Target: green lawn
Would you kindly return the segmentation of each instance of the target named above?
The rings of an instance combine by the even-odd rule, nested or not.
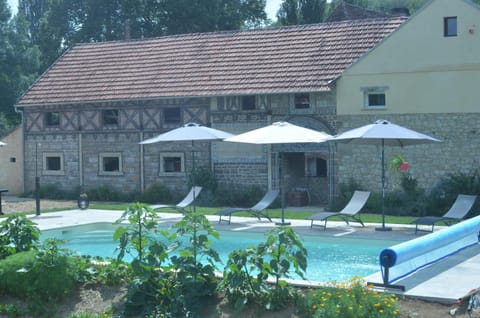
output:
[[[316,212],[301,211],[297,211],[291,208],[286,210],[285,211],[285,219],[306,219]],[[393,216],[387,216],[385,218],[385,223],[400,224],[409,224],[417,217]],[[105,204],[96,204],[90,205],[90,208],[96,209],[115,210],[125,210],[128,206],[128,204]],[[382,221],[381,215],[375,214],[361,213],[360,217],[364,223],[381,223]],[[201,212],[208,215],[214,215],[222,208],[196,207],[197,211]],[[273,218],[281,218],[281,208],[276,209],[268,209],[267,211],[269,216]],[[237,216],[250,216],[252,215],[245,212],[234,213]],[[163,209],[162,212],[179,212],[173,209]],[[337,220],[341,221],[341,218],[331,218],[333,221]]]

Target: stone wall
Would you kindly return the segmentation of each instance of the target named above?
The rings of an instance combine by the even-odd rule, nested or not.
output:
[[[399,187],[399,175],[388,171],[388,164],[393,157],[398,154],[402,155],[409,164],[409,169],[408,173],[418,181],[418,186],[427,190],[431,189],[444,177],[451,173],[462,172],[467,173],[479,167],[478,163],[480,151],[480,114],[476,113],[461,114],[455,113],[447,114],[414,114],[379,116],[375,115],[353,116],[338,116],[339,132],[341,132],[372,123],[378,119],[385,119],[397,124],[431,136],[441,140],[443,142],[403,147],[385,147],[386,185],[389,191]],[[361,184],[366,189],[374,191],[381,191],[381,147],[377,146],[354,144],[337,144],[337,158],[336,163],[338,168],[337,175],[339,183],[346,183],[349,179],[353,179]]]
[[[161,100],[112,102],[44,107],[33,107],[24,109],[25,155],[25,191],[34,191],[35,175],[41,176],[41,186],[53,185],[65,190],[91,189],[102,186],[121,192],[138,193],[157,183],[168,186],[172,191],[184,192],[188,190],[188,177],[195,161],[196,167],[211,167],[220,185],[238,184],[246,187],[257,186],[266,190],[269,186],[278,187],[278,166],[274,159],[271,163],[268,147],[262,146],[247,148],[243,150],[217,146],[215,142],[195,142],[193,152],[191,142],[158,143],[140,146],[138,142],[178,127],[178,123],[166,123],[162,109],[176,107],[181,108],[181,118],[184,123],[192,121],[218,129],[236,133],[264,126],[276,121],[284,120],[310,128],[333,133],[335,129],[335,98],[332,92],[310,94],[311,107],[304,109],[295,109],[293,94],[261,95],[256,97],[257,109],[245,111],[240,109],[240,98],[236,96],[213,98],[193,98]],[[323,193],[315,195],[323,202],[329,186],[324,180],[306,180],[302,168],[299,173],[291,174],[286,170],[286,178],[289,188],[310,184]],[[167,175],[160,173],[160,154],[177,153],[183,158],[185,171]],[[112,173],[100,172],[101,154],[115,154],[121,157],[121,171]],[[59,153],[63,160],[63,170],[43,172],[44,153]],[[288,146],[281,151],[293,153],[320,152],[328,159],[328,151],[324,148],[320,149],[310,146],[306,147]],[[104,126],[102,119],[102,110],[118,109],[118,124]],[[59,112],[60,124],[56,126],[46,126],[46,112]]]

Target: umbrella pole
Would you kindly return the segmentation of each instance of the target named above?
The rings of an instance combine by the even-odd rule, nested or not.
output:
[[[193,207],[193,211],[195,214],[196,210],[195,199],[196,199],[195,186],[196,186],[195,181],[195,163],[194,146],[194,142],[192,139],[191,143],[192,147],[192,179],[193,189],[192,187],[193,195],[193,201],[192,203]]]
[[[393,229],[390,227],[385,227],[385,214],[384,210],[385,192],[385,173],[384,144],[384,139],[382,139],[382,151],[381,155],[382,173],[382,201],[381,205],[382,219],[382,226],[375,229],[378,231],[390,231]]]
[[[281,199],[281,222],[277,222],[276,225],[289,225],[292,223],[288,222],[285,222],[284,213],[285,202],[283,186],[282,167],[283,164],[281,152],[279,152],[279,187]]]

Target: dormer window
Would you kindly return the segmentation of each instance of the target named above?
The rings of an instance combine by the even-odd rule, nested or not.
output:
[[[444,36],[447,37],[452,37],[457,36],[457,17],[445,17],[444,20]]]

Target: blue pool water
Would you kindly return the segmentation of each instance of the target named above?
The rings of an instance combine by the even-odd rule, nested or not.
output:
[[[335,237],[327,237],[311,235],[302,235],[302,241],[308,252],[308,263],[306,278],[311,281],[328,282],[340,282],[348,280],[355,276],[367,276],[379,271],[378,255],[384,248],[399,243],[396,241],[372,240],[357,238]],[[41,239],[56,238],[66,241],[65,247],[84,255],[108,257],[116,257],[115,250],[117,245],[113,240],[114,225],[105,223],[99,223],[52,230],[42,231]],[[262,233],[241,231],[219,231],[220,240],[212,239],[214,248],[220,255],[223,262],[225,263],[231,251],[257,245],[265,241],[266,235]],[[222,264],[218,267],[223,269]]]

